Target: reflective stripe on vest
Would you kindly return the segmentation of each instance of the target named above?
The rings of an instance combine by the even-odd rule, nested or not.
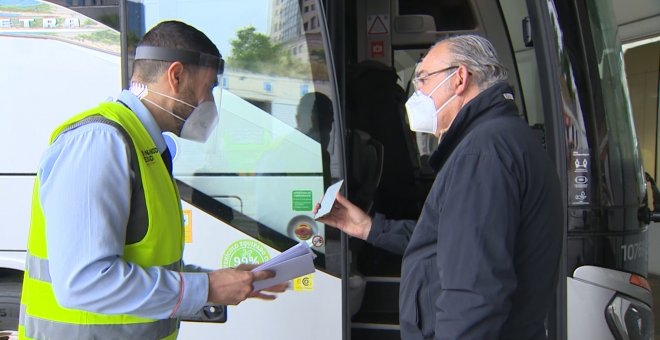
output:
[[[19,331],[19,338],[58,339],[95,339],[99,338],[126,339],[175,339],[177,334],[178,319],[157,320],[124,314],[113,315],[96,313],[62,307],[57,301],[51,283],[48,259],[48,247],[46,237],[46,227],[55,228],[46,223],[47,218],[42,211],[39,198],[40,179],[37,175],[33,192],[31,225],[28,241],[28,257],[24,276]],[[118,103],[104,103],[95,108],[73,117],[56,129],[51,138],[51,144],[60,133],[73,124],[94,115],[100,115],[115,123],[124,130],[130,138],[137,156],[148,219],[148,227],[144,238],[135,243],[124,245],[122,259],[145,268],[157,266],[173,270],[180,270],[184,241],[183,221],[179,195],[176,185],[165,166],[152,139],[133,112]]]
[[[26,331],[24,336],[28,338],[39,339],[46,337],[56,339],[98,339],[100,333],[104,339],[166,339],[170,336],[176,336],[176,332],[178,328],[178,319],[168,319],[145,323],[123,324],[82,325],[58,322],[27,316],[25,312],[25,306],[21,304],[20,324]]]

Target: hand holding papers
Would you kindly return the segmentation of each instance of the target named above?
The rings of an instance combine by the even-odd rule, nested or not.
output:
[[[315,220],[329,213],[331,210],[335,202],[337,194],[342,185],[344,180],[341,180],[336,183],[328,187],[326,191],[320,204],[320,207],[314,217]]]
[[[269,279],[253,282],[253,289],[256,291],[270,287],[297,277],[312,273],[316,270],[312,261],[315,256],[306,242],[302,242],[297,245],[290,248],[284,252],[274,257],[270,260],[253,269],[252,272],[257,272],[267,270],[275,272],[275,277]]]

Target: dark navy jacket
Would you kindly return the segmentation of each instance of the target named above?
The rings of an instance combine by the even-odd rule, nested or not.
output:
[[[544,320],[554,298],[563,231],[563,212],[560,186],[556,170],[538,138],[519,115],[509,86],[501,82],[485,90],[462,108],[429,161],[437,174],[418,221],[387,220],[381,215],[375,215],[368,241],[377,246],[404,254],[400,290],[400,323],[402,339],[545,339]]]

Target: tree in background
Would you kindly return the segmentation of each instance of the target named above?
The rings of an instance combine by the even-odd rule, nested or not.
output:
[[[231,40],[232,52],[228,59],[228,67],[261,73],[290,76],[294,76],[302,73],[304,65],[300,60],[292,58],[282,44],[275,44],[271,42],[269,36],[256,32],[256,27],[249,26],[237,31],[236,39]]]

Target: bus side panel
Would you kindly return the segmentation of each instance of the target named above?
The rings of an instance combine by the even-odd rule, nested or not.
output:
[[[567,313],[568,327],[567,326],[568,339],[590,339],[615,340],[603,316],[609,303],[614,296],[616,292],[612,290],[583,281],[574,279],[569,277],[567,279],[568,303]]]
[[[49,137],[54,128],[70,116],[96,105],[110,96],[116,95],[121,90],[119,74],[120,68],[118,55],[54,39],[25,36],[0,36],[0,50],[3,54],[0,70],[0,101],[2,105],[0,112],[5,128],[0,136],[0,145],[4,146],[3,160],[0,164],[0,215],[2,219],[0,226],[0,251],[26,249],[34,178],[41,157],[48,145]]]
[[[256,299],[250,299],[241,303],[237,306],[229,306],[227,314],[227,322],[219,324],[186,322],[182,323],[179,339],[198,339],[207,337],[212,334],[216,337],[226,339],[297,339],[309,337],[316,339],[342,339],[342,302],[341,279],[317,270],[312,276],[311,290],[296,291],[292,281],[290,289],[273,301],[267,301]],[[223,258],[232,244],[237,241],[245,241],[252,244],[257,244],[267,250],[270,258],[280,253],[271,248],[183,201],[184,212],[188,217],[188,238],[184,254],[184,263],[197,265],[209,269],[217,269],[223,267]]]
[[[31,199],[34,180],[34,176],[0,176],[0,207],[2,207],[2,223],[0,227],[2,231],[2,236],[0,239],[0,250],[4,251],[13,250],[25,250],[27,245],[27,238],[30,219]]]

